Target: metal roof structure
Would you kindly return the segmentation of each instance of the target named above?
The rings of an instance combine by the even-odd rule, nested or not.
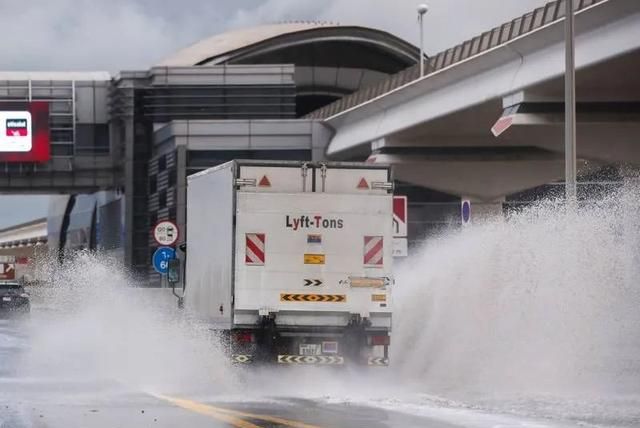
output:
[[[320,42],[348,42],[375,47],[385,51],[389,57],[397,57],[402,61],[410,64],[416,62],[419,55],[418,49],[411,44],[387,32],[364,27],[352,26],[345,26],[333,23],[315,22],[293,22],[253,27],[219,34],[197,42],[190,46],[177,52],[160,62],[157,66],[185,66],[242,63],[246,64],[255,63],[254,59],[283,49]]]
[[[291,33],[313,29],[323,25],[319,23],[288,23],[246,28],[215,35],[197,42],[190,46],[175,53],[161,61],[157,66],[192,66],[198,64],[209,58],[217,58],[221,56],[275,37],[279,37]]]
[[[425,78],[438,72],[490,51],[543,28],[559,20],[564,18],[565,0],[555,0],[524,15],[501,25],[439,53],[429,58],[425,67]],[[380,82],[357,91],[311,113],[306,117],[314,119],[325,119],[342,114],[362,104],[377,98],[420,79],[419,63],[389,77]],[[575,11],[580,11],[588,8],[596,4],[612,0],[573,0]]]
[[[105,71],[0,71],[0,81],[18,81],[22,80],[27,81],[111,81],[111,75]]]
[[[35,220],[15,225],[10,227],[4,228],[0,230],[0,249],[14,248],[28,246],[45,244],[47,241],[47,218],[40,218]]]

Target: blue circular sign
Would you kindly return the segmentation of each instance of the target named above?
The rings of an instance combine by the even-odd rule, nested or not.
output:
[[[462,218],[462,222],[466,224],[470,221],[471,208],[470,203],[470,202],[466,200],[462,202],[461,211]]]
[[[169,261],[175,258],[175,250],[170,247],[160,247],[153,253],[152,263],[155,270],[159,273],[164,275],[167,273]]]

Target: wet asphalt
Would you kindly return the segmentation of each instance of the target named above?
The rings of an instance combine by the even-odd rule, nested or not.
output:
[[[260,401],[220,401],[186,396],[164,395],[135,390],[115,380],[61,379],[54,373],[44,377],[32,377],[19,370],[21,360],[29,348],[29,338],[22,319],[0,319],[0,428],[104,428],[151,427],[155,428],[172,427],[237,427],[241,428],[288,427],[302,428],[347,427],[388,428],[394,427],[449,428],[453,425],[408,414],[387,411],[382,409],[351,404],[330,404],[292,397],[281,397]]]

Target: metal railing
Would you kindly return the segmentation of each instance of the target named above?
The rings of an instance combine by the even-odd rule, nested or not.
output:
[[[558,20],[564,18],[565,0],[557,0],[524,15],[453,47],[430,57],[425,68],[425,76],[480,54],[501,45],[507,44],[517,38]],[[420,75],[420,66],[416,64],[373,85],[362,89],[335,102],[317,110],[305,116],[314,119],[322,119],[330,117],[378,97],[418,79]],[[579,11],[593,5],[608,0],[574,0],[574,11]]]

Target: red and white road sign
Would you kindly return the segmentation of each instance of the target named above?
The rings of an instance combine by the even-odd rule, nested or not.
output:
[[[393,196],[393,237],[407,237],[407,196]]]
[[[383,266],[383,236],[364,236],[364,264],[368,266]]]
[[[175,244],[178,240],[179,236],[179,230],[176,224],[171,221],[165,220],[157,223],[153,230],[153,234],[154,238],[158,245],[163,246],[171,246]]]
[[[11,280],[15,279],[15,265],[12,263],[0,263],[0,280]]]
[[[265,244],[266,238],[264,233],[246,233],[246,247],[245,264],[250,265],[261,266],[265,264]]]

